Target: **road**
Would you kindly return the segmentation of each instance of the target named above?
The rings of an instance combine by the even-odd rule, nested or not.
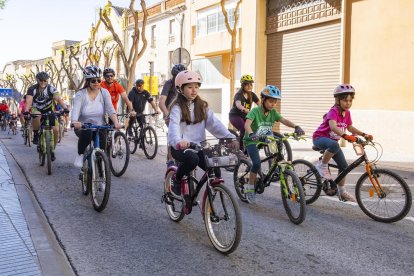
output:
[[[412,249],[414,245],[414,215],[412,210],[404,220],[391,224],[378,223],[366,216],[356,204],[339,202],[336,198],[321,197],[318,201],[307,207],[306,220],[300,225],[291,224],[285,213],[277,186],[271,186],[262,195],[258,195],[256,205],[250,205],[240,202],[243,222],[243,234],[238,250],[226,257],[215,250],[208,239],[201,216],[197,209],[178,224],[170,220],[161,201],[163,180],[165,169],[165,145],[161,146],[155,160],[147,160],[140,148],[132,157],[126,173],[120,178],[112,177],[112,188],[107,208],[101,213],[95,212],[88,197],[82,195],[78,176],[79,170],[72,165],[77,149],[77,139],[71,131],[57,148],[57,159],[53,164],[53,174],[48,176],[44,167],[39,167],[35,148],[24,146],[20,135],[1,140],[23,170],[38,200],[72,265],[78,275],[181,275],[188,274],[209,275],[296,275],[300,274],[351,275],[405,275],[414,269],[414,257]],[[402,175],[414,191],[414,171],[396,171]],[[235,194],[230,173],[222,172],[227,184]],[[348,178],[348,183],[355,183],[357,173]]]

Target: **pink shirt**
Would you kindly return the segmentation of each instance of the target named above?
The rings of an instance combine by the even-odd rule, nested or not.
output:
[[[25,101],[23,100],[19,103],[19,107],[21,111],[21,113],[25,112]]]
[[[335,105],[328,112],[324,118],[322,123],[318,128],[313,134],[313,140],[315,140],[320,137],[325,137],[330,138],[334,140],[340,140],[341,137],[334,133],[330,128],[329,124],[329,120],[333,120],[337,122],[337,127],[341,129],[341,130],[345,132],[345,131],[349,125],[352,125],[352,121],[351,116],[349,110],[345,111],[345,112],[344,116],[341,115],[339,111],[339,107]]]

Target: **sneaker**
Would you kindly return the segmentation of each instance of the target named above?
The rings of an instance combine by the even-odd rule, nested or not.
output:
[[[77,155],[74,162],[74,166],[80,168],[82,168],[83,164],[83,154],[79,155]]]
[[[39,137],[38,133],[34,133],[33,136],[33,142],[32,140],[33,144],[38,144]]]
[[[244,190],[246,198],[246,200],[249,202],[247,203],[255,204],[256,202],[256,195],[255,190],[253,185],[245,184],[244,186]]]
[[[175,175],[172,177],[173,182],[172,180],[172,182],[171,191],[173,195],[177,196],[181,196],[181,180],[179,181],[177,181]]]
[[[339,194],[340,198],[344,201],[356,202],[356,200],[351,194],[346,191],[344,191]]]
[[[175,164],[174,160],[169,160],[165,163],[167,164],[167,168],[168,168],[175,165]]]
[[[321,177],[322,177],[328,180],[332,180],[333,179],[328,167],[328,164],[322,164],[322,162],[319,162],[316,166],[316,168]]]
[[[53,152],[51,152],[51,161],[55,161],[56,157],[55,158],[55,153]]]

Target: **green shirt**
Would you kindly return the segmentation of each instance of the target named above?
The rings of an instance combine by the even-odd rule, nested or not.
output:
[[[272,128],[274,123],[281,120],[283,118],[277,111],[273,109],[268,112],[267,116],[265,116],[263,110],[261,106],[258,106],[254,108],[247,114],[246,119],[250,119],[252,121],[251,126],[252,131],[258,135],[265,135],[272,132]],[[249,135],[246,131],[243,140],[245,146],[252,144],[258,143],[253,141],[249,138]]]

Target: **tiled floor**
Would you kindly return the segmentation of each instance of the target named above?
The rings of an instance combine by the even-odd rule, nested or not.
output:
[[[0,147],[0,275],[42,275],[36,261],[37,257],[31,238],[21,207],[20,203],[8,165],[2,149]]]

